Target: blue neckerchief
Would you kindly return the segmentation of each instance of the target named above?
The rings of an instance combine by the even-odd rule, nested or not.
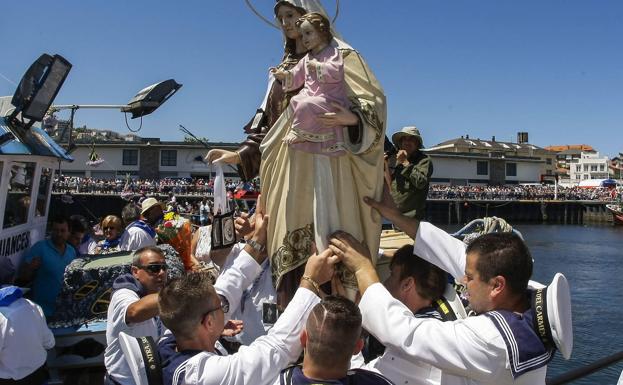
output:
[[[155,238],[156,234],[155,230],[143,220],[138,220],[133,222],[127,227],[128,229],[132,227],[137,227],[143,230],[149,234],[152,238]]]
[[[15,286],[7,286],[0,288],[0,306],[8,306],[23,296],[23,291],[19,287]]]
[[[100,247],[104,250],[118,246],[120,242],[122,234],[124,233],[121,233],[118,237],[112,240],[105,239],[100,243]]]
[[[348,371],[345,377],[339,379],[329,380],[319,380],[308,378],[303,374],[301,366],[291,366],[281,371],[279,378],[281,385],[365,385],[393,385],[393,383],[381,375],[374,372],[363,369],[353,369]]]
[[[145,290],[141,283],[132,275],[132,274],[129,273],[118,276],[113,283],[112,287],[113,291],[121,289],[128,289],[138,294],[141,298],[146,295]]]
[[[162,338],[158,344],[158,352],[161,361],[164,385],[179,385],[184,378],[186,368],[185,367],[186,362],[195,355],[202,352],[202,350],[187,350],[177,351],[176,339],[172,334]]]
[[[80,242],[81,245],[90,241],[92,238],[90,234],[91,233],[86,232]]]
[[[414,315],[415,318],[433,318],[442,321],[444,321],[444,319],[440,313],[433,307],[426,307],[417,311]]]
[[[493,311],[483,314],[490,318],[502,336],[507,349],[507,354],[513,378],[515,379],[526,372],[534,370],[544,366],[553,358],[555,349],[545,346],[533,328],[534,310],[530,309],[522,314],[504,310]]]

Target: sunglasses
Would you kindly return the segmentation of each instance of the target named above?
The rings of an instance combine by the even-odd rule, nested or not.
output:
[[[222,310],[224,313],[228,313],[229,311],[229,304],[227,301],[223,301],[221,300],[218,306],[207,311],[203,314],[201,318],[201,322],[203,322],[203,321],[207,315],[217,310],[222,309]]]
[[[151,274],[158,274],[163,269],[166,273],[167,268],[167,264],[150,264],[148,265],[135,265],[137,268],[142,269],[146,271]]]

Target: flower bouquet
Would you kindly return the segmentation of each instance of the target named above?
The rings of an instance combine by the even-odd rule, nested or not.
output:
[[[190,259],[191,251],[191,239],[192,237],[191,224],[189,220],[173,212],[169,212],[164,215],[164,220],[156,229],[159,242],[171,245],[179,254],[186,270],[188,270],[193,266]]]

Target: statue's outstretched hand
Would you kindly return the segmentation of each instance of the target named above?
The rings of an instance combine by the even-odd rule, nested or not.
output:
[[[218,162],[222,162],[228,164],[239,164],[240,160],[239,156],[236,152],[232,151],[225,150],[219,149],[211,149],[205,157],[204,160],[210,164]]]

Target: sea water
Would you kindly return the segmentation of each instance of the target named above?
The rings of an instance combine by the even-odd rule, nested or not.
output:
[[[556,272],[562,272],[568,279],[571,292],[574,335],[574,344],[571,359],[566,362],[558,352],[548,367],[548,378],[552,378],[574,368],[580,367],[604,357],[623,351],[623,226],[539,225],[517,225],[517,229],[522,232],[535,261],[533,279],[542,283],[549,283]],[[572,383],[574,384],[616,384],[623,367],[622,361]]]

